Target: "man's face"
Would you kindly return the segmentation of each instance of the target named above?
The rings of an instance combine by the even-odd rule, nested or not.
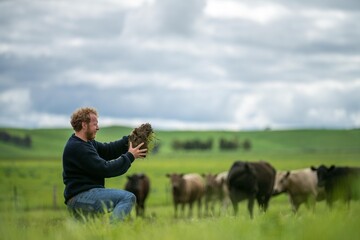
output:
[[[96,134],[99,129],[98,124],[98,120],[96,115],[94,114],[90,114],[90,121],[86,126],[86,138],[89,140],[94,140],[96,136]]]

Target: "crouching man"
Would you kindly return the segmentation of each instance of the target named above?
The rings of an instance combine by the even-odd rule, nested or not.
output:
[[[111,221],[123,221],[131,211],[136,201],[135,195],[127,191],[118,189],[109,189],[105,188],[105,179],[122,175],[128,171],[135,159],[145,157],[147,149],[139,149],[144,144],[140,144],[133,149],[132,143],[128,141],[128,135],[116,141],[108,143],[97,142],[95,139],[96,134],[99,129],[98,124],[98,115],[96,109],[87,107],[76,110],[72,115],[70,121],[74,131],[66,143],[63,153],[63,181],[65,185],[64,195],[66,204],[69,210],[77,216],[84,216],[93,215],[111,212]]]

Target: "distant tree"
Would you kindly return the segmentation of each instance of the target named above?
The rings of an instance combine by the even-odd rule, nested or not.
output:
[[[30,135],[25,135],[27,136],[23,137],[12,135],[5,131],[0,131],[0,141],[2,141],[6,143],[14,144],[16,146],[22,147],[26,147],[30,148],[32,145],[32,140]]]
[[[243,142],[242,146],[243,145],[244,150],[249,151],[251,150],[252,146],[251,142],[249,142],[251,141],[247,139]]]
[[[23,141],[24,142],[24,146],[26,147],[30,147],[28,148],[32,147],[32,140],[30,136],[31,135],[26,135]]]
[[[208,150],[212,149],[213,143],[213,139],[210,139],[202,141],[203,140],[197,139],[193,139],[191,140],[186,140],[182,141],[178,140],[174,140],[172,143],[172,148],[175,150],[179,150],[183,149],[188,150]]]
[[[234,140],[229,140],[222,138],[220,138],[219,145],[220,150],[236,150],[239,146],[239,142],[237,138],[233,139]]]

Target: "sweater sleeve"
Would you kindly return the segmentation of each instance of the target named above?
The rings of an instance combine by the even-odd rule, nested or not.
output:
[[[100,157],[106,160],[110,160],[116,158],[122,154],[125,154],[128,150],[129,147],[128,142],[128,136],[124,136],[122,139],[108,143],[104,143],[98,142],[94,140],[91,142],[95,148]]]
[[[78,161],[77,163],[79,168],[80,168],[86,173],[92,176],[97,177],[108,178],[118,176],[124,174],[130,168],[131,164],[134,160],[134,156],[130,152],[126,152],[122,154],[117,155],[115,159],[109,159],[110,156],[116,155],[114,151],[112,154],[106,155],[107,159],[102,158],[98,153],[94,146],[90,143],[80,146],[84,149],[76,152],[79,153],[77,157]]]

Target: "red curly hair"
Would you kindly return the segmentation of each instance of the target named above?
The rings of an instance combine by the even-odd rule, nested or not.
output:
[[[73,128],[76,132],[80,131],[82,128],[82,122],[90,123],[90,114],[96,114],[94,115],[98,116],[97,110],[95,108],[87,107],[83,107],[85,108],[80,108],[78,109],[72,114],[70,122]]]

